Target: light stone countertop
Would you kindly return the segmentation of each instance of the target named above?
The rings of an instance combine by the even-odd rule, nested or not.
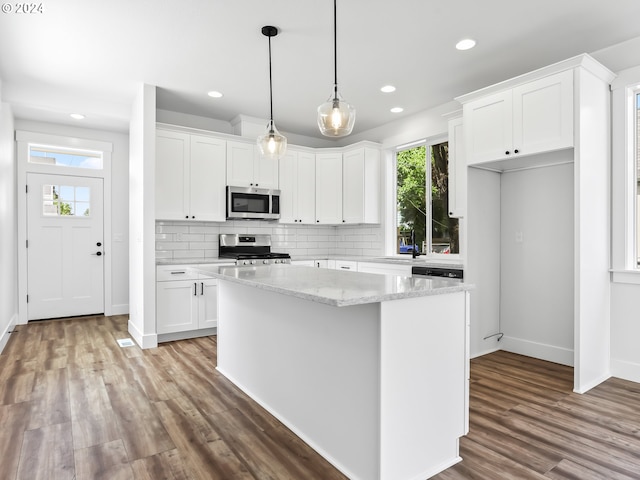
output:
[[[214,265],[223,263],[227,264],[231,264],[235,262],[235,260],[227,258],[211,257],[213,258],[192,258],[170,259],[156,259],[156,266],[167,265]]]
[[[452,262],[448,263],[435,261],[426,257],[419,257],[413,260],[410,255],[405,258],[401,256],[387,257],[368,257],[364,256],[360,257],[344,255],[306,255],[302,256],[298,255],[293,255],[291,261],[308,260],[344,260],[362,262],[414,266],[424,266],[448,268],[456,268],[463,269],[463,264],[456,262]],[[210,258],[192,258],[170,259],[156,259],[156,265],[204,265],[208,264],[213,265],[221,263],[233,263],[233,259],[214,257]]]
[[[443,278],[432,278],[374,274],[317,268],[292,265],[248,266],[230,267],[210,265],[197,265],[192,268],[205,275],[224,280],[316,302],[337,306],[347,306],[373,303],[408,298],[453,293],[472,289],[473,285],[467,284],[460,280]]]

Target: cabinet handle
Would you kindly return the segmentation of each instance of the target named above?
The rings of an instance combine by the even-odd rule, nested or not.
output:
[[[170,271],[171,275],[184,274],[187,272],[185,271]]]
[[[506,151],[505,154],[508,155],[511,153],[508,151]]]
[[[520,150],[516,149],[514,151],[515,154],[519,153],[519,151]]]
[[[195,216],[190,217],[193,219],[195,219]]]
[[[316,223],[319,223],[319,220],[316,220]]]
[[[204,284],[205,283],[201,282],[201,295],[204,295]]]
[[[187,219],[190,217],[187,215],[184,217]]]
[[[197,283],[194,283],[194,296],[197,296]]]

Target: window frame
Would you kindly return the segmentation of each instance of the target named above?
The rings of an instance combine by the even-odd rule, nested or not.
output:
[[[640,268],[637,263],[638,254],[640,254],[638,227],[638,165],[640,161],[638,153],[638,140],[637,97],[640,93],[640,66],[621,72],[612,83],[612,185],[611,192],[612,206],[611,225],[612,231],[611,238],[612,280],[616,283],[640,284]]]
[[[397,226],[397,153],[406,150],[422,146],[429,148],[440,143],[451,142],[447,134],[442,134],[401,144],[390,149],[390,162],[388,190],[388,203],[390,207],[387,214],[387,231],[385,235],[387,239],[386,252],[387,256],[403,259],[407,259],[407,254],[397,254],[396,236]],[[458,219],[459,223],[459,253],[451,254],[434,253],[430,251],[432,242],[432,228],[433,216],[432,209],[433,197],[429,196],[427,207],[427,254],[421,254],[418,258],[424,260],[442,263],[460,263],[463,258],[463,224],[462,219]],[[428,167],[426,174],[427,183],[426,191],[431,192],[431,163],[427,161]]]

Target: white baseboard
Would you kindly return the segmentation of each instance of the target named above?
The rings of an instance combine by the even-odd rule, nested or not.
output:
[[[613,377],[640,383],[640,363],[629,362],[621,360],[611,359],[611,373]]]
[[[474,352],[469,355],[471,359],[489,354],[501,350],[501,349],[498,345],[498,347],[481,351],[482,352]]]
[[[581,385],[577,388],[573,389],[574,393],[583,394],[587,392],[593,388],[597,386],[611,377],[610,373],[605,373],[605,374],[592,380],[589,382]]]
[[[544,344],[507,336],[506,335],[500,340],[501,349],[509,352],[532,357],[564,365],[569,366],[574,366],[574,350],[552,345]]]
[[[217,327],[216,327],[199,330],[196,330],[181,332],[162,334],[157,334],[157,339],[158,343],[180,340],[209,336],[217,334]]]
[[[1,354],[9,340],[11,334],[10,333],[14,328],[17,324],[18,320],[18,316],[15,312],[7,325],[0,333],[0,352]]]
[[[158,344],[157,334],[149,334],[145,335],[137,329],[134,323],[130,319],[128,322],[128,332],[136,342],[142,349],[153,348],[157,348]]]
[[[112,316],[119,315],[125,315],[129,314],[129,304],[120,304],[118,305],[112,305],[111,310],[111,314]]]

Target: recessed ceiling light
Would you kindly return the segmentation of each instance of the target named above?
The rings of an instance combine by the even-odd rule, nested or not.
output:
[[[404,109],[401,107],[394,107],[389,110],[393,113],[399,113],[403,112]]]
[[[473,48],[476,44],[475,40],[471,39],[463,39],[456,44],[456,49],[461,50],[467,50]]]
[[[395,91],[396,89],[397,88],[391,85],[386,85],[380,88],[381,92],[386,93],[390,93]]]
[[[85,118],[85,115],[76,113],[74,113],[70,114],[71,117],[77,120],[81,120]]]
[[[209,91],[207,95],[213,98],[220,98],[224,95],[220,92],[216,91]]]

